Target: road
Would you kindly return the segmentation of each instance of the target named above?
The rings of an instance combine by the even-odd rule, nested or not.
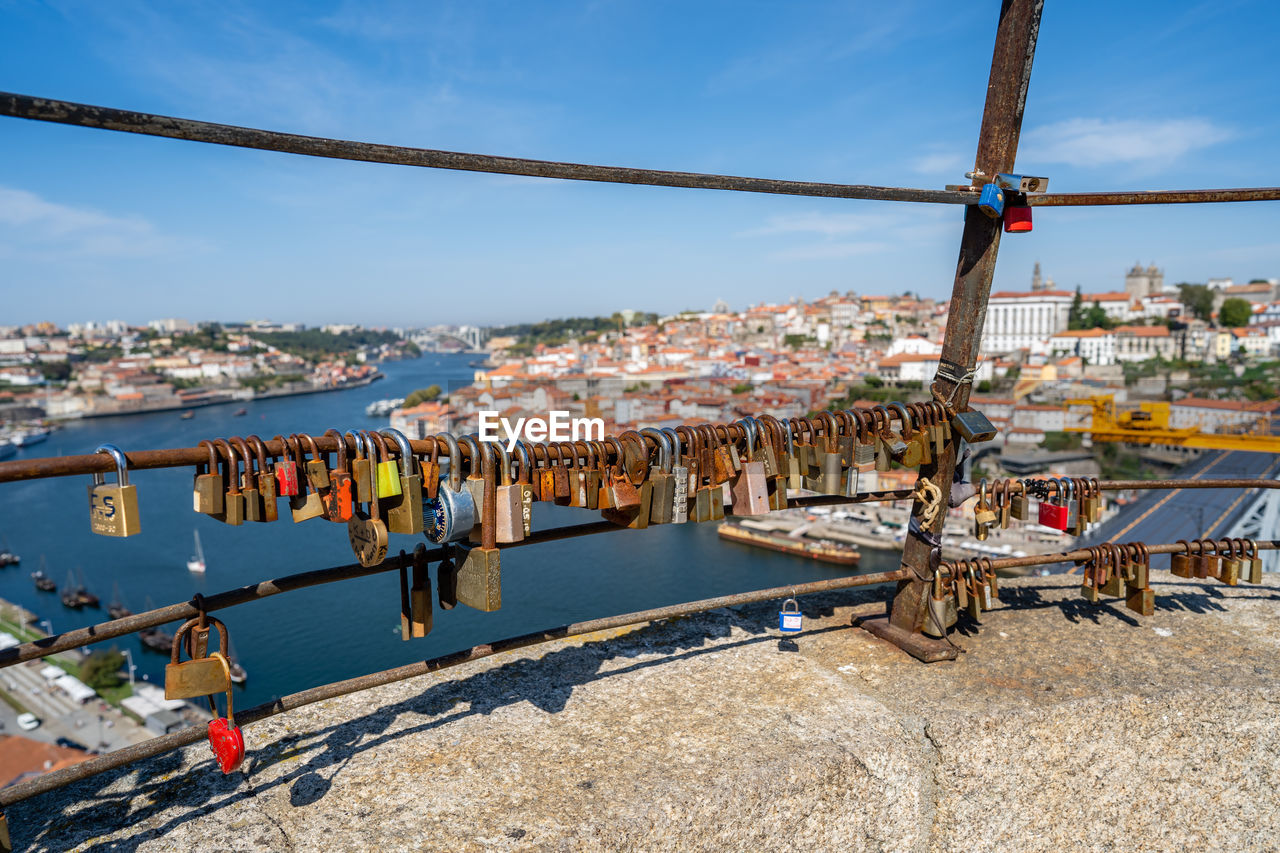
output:
[[[61,737],[66,737],[93,750],[109,751],[143,741],[153,735],[115,709],[96,699],[82,706],[73,702],[57,688],[50,689],[39,670],[48,665],[42,658],[22,664],[17,664],[0,670],[0,687],[43,721],[39,728],[25,732],[16,725],[17,712],[7,703],[0,703],[0,721],[3,725],[3,732],[52,743]]]
[[[1175,491],[1153,491],[1140,493],[1140,498],[1080,539],[1082,545],[1116,542],[1142,541],[1149,543],[1175,542],[1180,539],[1221,537],[1250,506],[1257,493],[1235,489],[1184,489]],[[1274,477],[1280,469],[1280,455],[1239,451],[1214,451],[1183,467],[1176,475],[1184,479],[1199,479],[1239,477],[1258,478]],[[1168,556],[1156,555],[1152,565],[1167,569]]]

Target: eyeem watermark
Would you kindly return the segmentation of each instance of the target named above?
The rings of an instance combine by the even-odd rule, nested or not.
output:
[[[494,410],[481,410],[478,414],[479,439],[483,442],[502,442],[505,438],[498,433],[500,428],[505,435],[506,449],[513,454],[517,442],[522,439],[534,442],[550,441],[557,442],[604,439],[604,421],[600,418],[584,418],[572,417],[570,412],[561,410],[551,410],[547,419],[536,417],[529,418],[519,417],[513,424]]]

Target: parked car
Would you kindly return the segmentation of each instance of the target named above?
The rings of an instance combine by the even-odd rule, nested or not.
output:
[[[85,745],[65,737],[58,737],[55,742],[57,746],[84,751],[88,751],[88,749]]]
[[[41,720],[33,713],[27,712],[17,716],[17,723],[20,728],[24,730],[33,730],[37,728],[41,725]]]

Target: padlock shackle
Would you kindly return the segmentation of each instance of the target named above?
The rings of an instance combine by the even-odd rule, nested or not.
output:
[[[414,455],[409,439],[405,436],[403,432],[394,428],[385,428],[379,433],[383,436],[389,436],[395,441],[399,448],[401,456],[402,467],[404,468],[403,476],[408,476],[411,468]]]
[[[102,444],[96,448],[95,453],[104,453],[110,455],[115,462],[118,482],[121,487],[128,485],[127,469],[128,465],[126,456],[119,448],[112,444]],[[94,473],[94,484],[105,484],[105,477],[99,472]]]
[[[228,649],[227,638],[229,636],[222,621],[215,617],[202,612],[200,616],[194,617],[186,621],[175,634],[171,647],[171,664],[179,663],[181,644],[184,636],[192,630],[198,628],[207,627],[211,625],[216,629],[219,637],[219,650],[225,653]],[[207,625],[203,627],[199,624],[202,618],[207,619]]]

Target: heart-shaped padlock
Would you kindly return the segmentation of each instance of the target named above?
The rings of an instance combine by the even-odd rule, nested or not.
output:
[[[208,724],[208,735],[212,752],[224,774],[229,774],[240,768],[245,756],[245,744],[241,729],[224,718],[217,718]]]

